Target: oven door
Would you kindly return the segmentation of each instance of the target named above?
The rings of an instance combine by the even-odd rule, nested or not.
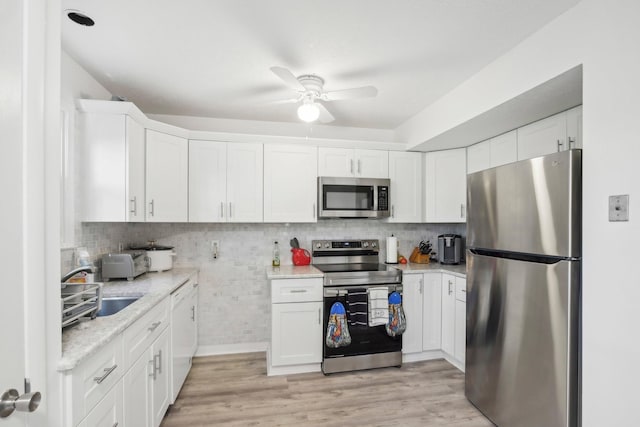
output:
[[[347,301],[347,291],[352,288],[361,289],[366,289],[372,286],[354,286],[348,287],[326,287],[324,291],[323,354],[323,359],[351,356],[367,355],[372,354],[394,352],[398,352],[402,350],[402,336],[391,337],[387,334],[385,325],[381,325],[372,327],[366,326],[354,326],[350,325],[350,319]],[[326,338],[329,315],[332,306],[335,302],[339,302],[343,304],[347,313],[347,322],[351,339],[351,344],[347,346],[336,348],[331,348],[326,345]],[[389,293],[396,291],[402,295],[402,285],[385,285],[389,287]]]

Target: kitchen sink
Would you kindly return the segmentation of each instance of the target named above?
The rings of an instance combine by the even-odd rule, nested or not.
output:
[[[117,313],[136,301],[142,297],[138,296],[127,296],[125,297],[107,297],[102,299],[102,307],[96,314],[97,317],[109,316]]]

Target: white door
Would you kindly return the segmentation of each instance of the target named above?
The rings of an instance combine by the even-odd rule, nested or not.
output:
[[[455,276],[447,274],[442,274],[442,343],[442,350],[450,355],[454,356],[455,342]]]
[[[449,222],[454,223],[466,221],[466,149],[456,149],[425,153],[425,188],[426,199],[425,214],[426,222]]]
[[[169,406],[171,400],[170,351],[170,328],[166,328],[161,334],[151,347],[154,362],[155,372],[152,382],[152,391],[151,395],[153,412],[152,419],[154,427],[159,426]]]
[[[322,339],[323,335],[321,320],[322,302],[305,302],[303,303],[286,303],[272,304],[272,342],[271,346],[273,366],[281,366],[314,363],[320,363],[322,359]]]
[[[467,172],[468,174],[491,168],[491,145],[489,140],[487,140],[467,147]]]
[[[405,274],[403,277],[403,293],[402,304],[404,311],[407,324],[406,330],[403,334],[402,347],[402,352],[406,354],[413,353],[417,353],[422,351],[422,335],[423,313],[423,274]]]
[[[567,141],[568,149],[577,148],[582,148],[582,106],[579,106],[566,111],[567,125]]]
[[[514,130],[490,139],[490,166],[495,167],[514,162],[518,160],[517,149],[517,131]]]
[[[147,129],[146,138],[146,205],[147,215],[146,220],[150,222],[187,222],[188,215],[188,141],[183,138]]]
[[[226,213],[227,161],[227,142],[189,140],[189,222],[226,222]]]
[[[141,222],[145,220],[145,214],[144,210],[145,196],[145,131],[144,127],[127,116],[126,121],[127,169],[127,176],[125,182],[127,186],[127,198],[128,204],[126,217],[128,221],[137,222]]]
[[[518,160],[533,158],[560,151],[566,148],[566,113],[563,112],[547,118],[517,129],[517,142]]]
[[[318,150],[318,176],[341,177],[350,177],[355,175],[355,167],[354,150],[341,148],[319,147]]]
[[[442,319],[442,273],[425,273],[423,280],[423,336],[422,340],[423,346],[423,351],[437,350],[441,349]]]
[[[317,147],[272,144],[264,146],[264,222],[315,222],[317,217]]]
[[[0,51],[2,55],[2,77],[0,81],[1,112],[0,117],[0,182],[2,186],[2,207],[0,211],[0,234],[3,242],[0,252],[0,268],[3,272],[0,302],[0,321],[3,326],[2,343],[0,354],[0,395],[11,388],[23,395],[25,378],[30,378],[32,390],[42,392],[43,401],[37,411],[31,414],[16,412],[0,420],[2,427],[14,427],[56,425],[46,416],[60,404],[59,397],[47,392],[46,354],[60,340],[59,319],[57,325],[47,324],[44,313],[55,308],[56,278],[60,268],[51,266],[58,260],[51,253],[59,251],[59,215],[54,208],[60,198],[59,189],[60,135],[59,131],[60,99],[45,90],[44,84],[57,79],[54,84],[59,84],[59,76],[51,66],[60,56],[59,37],[56,51],[46,44],[47,38],[56,26],[59,12],[47,14],[47,9],[60,9],[42,2],[27,2],[19,0],[4,0],[0,17]],[[58,224],[55,230],[45,229],[53,221]],[[47,346],[48,333],[53,343]],[[53,79],[49,78],[47,71],[52,73]],[[45,240],[45,233],[51,241]]]
[[[153,368],[151,364],[153,362],[150,351],[146,350],[126,373],[123,379],[124,387],[124,426],[130,426],[151,427],[151,409],[150,388],[149,384],[153,379],[148,375]]]
[[[368,150],[356,149],[354,152],[355,163],[354,167],[356,176],[364,178],[389,178],[389,152],[382,150]]]
[[[415,152],[391,152],[388,154],[389,162],[389,175],[391,183],[391,216],[388,222],[413,223],[422,222],[422,154]]]
[[[263,145],[252,143],[227,143],[227,201],[228,205],[227,216],[227,222],[262,222],[263,216]]]

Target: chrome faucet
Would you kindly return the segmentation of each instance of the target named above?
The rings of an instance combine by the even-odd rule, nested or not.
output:
[[[65,282],[72,277],[78,273],[83,272],[91,273],[94,271],[94,267],[92,265],[88,265],[86,266],[82,266],[74,269],[69,272],[62,277],[61,282]]]

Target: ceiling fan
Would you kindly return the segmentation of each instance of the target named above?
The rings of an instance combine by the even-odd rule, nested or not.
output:
[[[274,66],[270,68],[272,72],[278,76],[285,84],[298,93],[297,97],[291,99],[280,101],[276,101],[276,103],[301,103],[297,110],[298,116],[301,120],[309,123],[319,119],[320,122],[327,123],[334,121],[335,119],[322,102],[371,97],[375,97],[379,91],[373,86],[366,86],[334,91],[323,91],[324,80],[320,76],[309,74],[301,75],[297,77],[289,70],[283,67]]]

